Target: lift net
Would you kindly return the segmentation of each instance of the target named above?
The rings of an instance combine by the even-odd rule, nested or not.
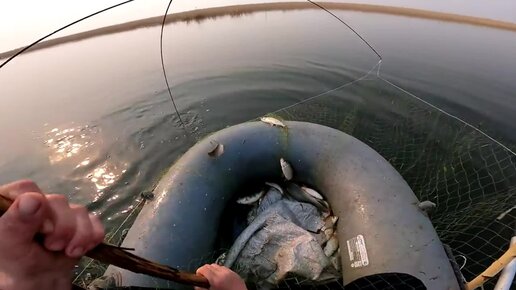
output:
[[[438,206],[430,217],[442,243],[452,249],[451,262],[455,264],[466,281],[470,281],[481,273],[507,250],[515,229],[516,213],[515,207],[516,187],[516,156],[512,150],[469,124],[423,101],[416,96],[381,77],[376,67],[362,78],[344,86],[268,114],[283,121],[305,121],[332,127],[355,137],[368,145],[382,155],[404,178],[420,201],[430,200]],[[387,274],[361,279],[345,287],[341,281],[335,281],[325,285],[316,285],[298,277],[289,277],[277,287],[283,289],[425,289],[413,276],[398,274]],[[199,264],[213,262],[223,250],[192,263]],[[496,278],[484,284],[484,289],[493,289]]]
[[[505,252],[514,233],[516,214],[515,206],[516,186],[516,156],[477,130],[417,100],[380,79],[376,79],[359,81],[351,86],[299,105],[278,111],[276,114],[286,120],[307,121],[329,126],[349,134],[359,139],[377,151],[394,166],[407,182],[420,201],[429,200],[437,204],[436,210],[430,218],[442,242],[450,246],[466,280],[473,279]],[[487,290],[494,286],[491,283],[485,286]],[[349,100],[360,98],[358,103]]]
[[[301,101],[268,114],[286,121],[305,121],[332,127],[358,138],[382,155],[405,179],[420,201],[429,200],[438,205],[430,218],[443,244],[448,245],[452,251],[451,262],[455,264],[466,281],[473,279],[505,252],[514,233],[516,214],[515,206],[516,186],[516,157],[514,150],[499,142],[470,124],[424,101],[424,96],[417,96],[381,76],[381,56],[379,62],[361,76],[352,78],[330,90],[323,91],[310,97],[300,97]],[[316,285],[298,277],[289,277],[277,287],[283,289],[425,289],[421,282],[412,276],[394,273],[364,278],[345,286],[341,280],[322,285]],[[193,269],[205,263],[213,263],[219,254],[228,249],[222,249],[192,262],[189,268]],[[194,134],[198,139],[220,128],[212,127],[205,132],[201,130]],[[485,289],[493,289],[496,279],[484,285]]]
[[[370,146],[386,159],[403,176],[420,201],[429,200],[438,205],[430,218],[442,242],[452,248],[453,260],[466,280],[472,280],[505,252],[514,233],[516,217],[516,157],[514,145],[504,145],[468,123],[424,101],[425,96],[415,95],[381,76],[381,55],[373,49],[380,61],[368,72],[357,78],[329,71],[323,78],[349,78],[350,80],[330,90],[323,90],[317,95],[298,97],[295,90],[288,96],[303,100],[269,114],[287,121],[305,121],[332,127],[355,137]],[[289,277],[277,287],[282,289],[305,288],[334,289],[425,289],[412,277],[400,274],[388,274],[359,280],[351,285],[343,285],[342,280],[323,285],[311,285],[308,281],[295,277]],[[184,125],[186,130],[196,137],[200,138],[227,125],[244,121],[236,119],[226,123],[205,119],[206,126],[197,131],[196,123]],[[225,248],[191,262],[188,269],[194,269],[205,263],[212,263]],[[113,243],[122,242],[122,225],[112,234]],[[93,275],[101,275],[104,270],[104,265],[92,264],[99,271]],[[89,281],[93,278],[84,279],[82,270],[75,281]],[[496,280],[486,283],[485,288],[491,290],[494,286]],[[190,95],[194,95],[195,85],[184,90]],[[293,68],[284,75],[290,75],[298,72]],[[177,92],[182,86],[176,86],[171,90]],[[134,219],[133,210],[127,217]],[[265,94],[273,93],[260,88]],[[231,75],[225,74],[226,79],[230,79]],[[122,223],[125,229],[129,224],[125,225],[126,220]],[[181,112],[185,118],[189,114]],[[259,80],[252,80],[260,85]],[[87,266],[89,272],[94,272]]]

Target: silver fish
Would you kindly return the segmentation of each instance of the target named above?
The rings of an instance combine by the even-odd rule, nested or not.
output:
[[[436,204],[432,202],[427,200],[427,201],[420,202],[418,205],[419,209],[426,213],[427,215],[431,213],[436,207]]]
[[[212,157],[216,158],[220,156],[224,153],[224,145],[219,143],[215,141],[209,142],[214,146],[208,153],[209,156]]]
[[[283,190],[278,184],[269,182],[265,182],[266,185],[270,186],[270,187],[275,189],[282,194],[284,194],[284,191]]]
[[[121,234],[120,240],[121,240],[123,241],[127,235],[130,229],[131,228],[127,228],[123,230]]]
[[[325,224],[324,225],[321,229],[325,238],[325,242],[329,240],[333,236],[335,231],[336,231],[336,224],[338,220],[338,217],[336,216],[329,216],[324,219]]]
[[[238,199],[236,203],[249,205],[258,201],[262,198],[265,193],[265,190],[261,190],[261,191],[255,194],[248,196],[243,197]]]
[[[258,216],[265,211],[271,207],[277,202],[283,198],[283,196],[276,188],[272,187],[267,189],[268,190],[261,199],[260,198],[259,204],[255,204],[253,207],[249,212],[247,216],[247,220],[248,224],[251,224],[255,219]]]
[[[499,215],[499,216],[495,219],[500,220],[504,219],[505,216],[510,213],[514,210],[516,209],[516,205],[511,208],[505,211]]]
[[[305,186],[301,186],[301,190],[302,189],[308,194],[317,199],[322,200],[324,199],[323,196],[313,189],[309,188]]]
[[[325,246],[323,250],[324,250],[324,254],[328,257],[332,256],[337,250],[339,247],[338,239],[337,238],[335,234],[328,240],[328,241]]]
[[[320,200],[321,203],[329,209],[330,207],[329,203],[324,200]]]
[[[327,218],[327,217],[331,216],[332,213],[329,203],[324,200],[319,200],[319,202],[323,205],[326,210],[322,212],[322,216],[323,218]]]
[[[324,225],[322,229],[321,227],[321,231],[325,231],[327,229],[334,229],[336,224],[338,220],[338,216],[332,216],[330,215],[324,219],[325,224]]]
[[[334,229],[332,228],[326,228],[323,230],[324,238],[324,242],[327,242],[332,237],[334,233]]]
[[[283,128],[285,128],[286,127],[284,123],[277,119],[273,117],[261,117],[260,120],[265,123],[270,124],[272,126],[277,126]]]
[[[275,188],[270,187],[272,188],[269,188],[260,201],[258,207],[258,214],[264,211],[273,204],[277,202],[283,198],[283,195]]]
[[[336,253],[332,256],[331,255],[330,260],[335,269],[340,272],[342,267],[341,263],[340,250],[340,246]]]
[[[227,252],[222,253],[217,259],[216,258],[215,264],[222,265],[224,265],[226,258]]]
[[[94,290],[107,289],[117,287],[122,285],[122,276],[120,272],[119,271],[115,271],[107,276],[103,276],[96,279],[91,283],[88,285],[87,290]]]
[[[286,180],[292,180],[293,176],[293,171],[292,167],[285,159],[281,158],[280,157],[280,162],[282,173]]]
[[[287,182],[289,183],[286,183],[286,191],[289,196],[295,200],[311,204],[316,207],[319,211],[324,212],[329,211],[329,209],[323,205],[320,201],[314,198],[308,194],[303,191],[297,184],[291,182]]]

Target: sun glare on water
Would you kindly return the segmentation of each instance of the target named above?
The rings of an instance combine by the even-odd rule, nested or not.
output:
[[[75,127],[61,129],[55,127],[46,133],[45,144],[49,150],[48,154],[48,158],[51,165],[57,165],[63,163],[71,163],[77,172],[87,172],[83,176],[84,179],[90,181],[93,185],[96,191],[93,202],[99,199],[103,194],[105,189],[115,184],[127,170],[127,164],[122,163],[118,164],[109,159],[98,164],[96,164],[94,155],[96,151],[95,146],[100,146],[98,139],[99,128],[87,126],[78,126]],[[118,198],[114,195],[113,199]]]

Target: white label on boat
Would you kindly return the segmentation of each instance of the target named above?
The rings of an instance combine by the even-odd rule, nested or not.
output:
[[[369,264],[368,256],[365,241],[363,235],[359,235],[348,240],[347,241],[347,246],[352,269],[353,268],[358,268],[368,266]]]

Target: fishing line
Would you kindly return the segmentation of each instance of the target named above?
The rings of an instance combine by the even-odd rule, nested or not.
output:
[[[457,255],[456,258],[459,257],[461,257],[463,260],[463,262],[461,266],[460,265],[460,270],[462,270],[465,266],[467,262],[467,258],[463,255]]]
[[[17,57],[36,45],[46,39],[74,25],[99,14],[124,5],[134,1],[135,0],[127,0],[95,12],[76,20],[66,25],[61,27],[46,35],[38,39],[22,49],[17,52],[11,56],[0,65],[0,69],[5,66]],[[166,19],[166,17],[172,2],[172,0],[170,0],[165,13],[162,24],[161,28],[160,41],[160,49],[161,61],[165,80],[167,85],[168,91],[178,117],[183,127],[186,131],[185,125],[178,111],[169,86],[168,79],[166,75],[163,58],[163,49],[162,42],[164,26]],[[137,204],[115,231],[107,241],[109,242],[118,232],[144,201],[142,200]],[[93,262],[95,260],[90,260],[89,262],[75,278],[73,281],[74,284],[77,281]]]
[[[381,64],[381,60],[379,60],[369,71],[360,77],[356,79],[349,82],[343,84],[339,86],[321,93],[308,98],[302,100],[291,105],[284,107],[270,113],[276,113],[294,107],[298,105],[312,100],[322,96],[336,91],[353,84],[356,82],[363,80],[368,77],[375,68],[379,68]]]
[[[126,217],[114,232],[112,232],[111,236],[105,241],[108,243],[112,242],[111,241],[117,234],[128,221],[131,216],[141,207],[144,202],[145,204],[145,199],[142,198],[132,209]],[[95,260],[91,259],[83,268],[81,272],[77,274],[75,278],[72,282],[72,284],[73,284],[78,281],[78,280],[82,275]]]
[[[183,128],[188,135],[189,135],[188,130],[187,132],[186,126],[181,117],[177,107],[172,93],[170,87],[166,71],[164,62],[163,45],[163,40],[164,28],[168,12],[170,8],[173,1],[174,0],[170,0],[164,14],[162,23],[161,27],[160,38],[160,56],[162,69],[164,78],[167,88],[168,93],[173,105],[176,114]]]
[[[370,43],[364,38],[353,28],[339,17],[323,6],[317,3],[310,0],[306,1],[318,7],[326,12],[335,18],[347,27],[363,41],[378,57],[382,61],[382,57]]]
[[[302,100],[291,105],[284,107],[270,113],[276,113],[296,106],[312,100],[336,91],[345,87],[353,84],[357,82],[366,79],[370,75],[372,71],[376,69],[376,74],[378,76],[381,65],[383,59],[381,55],[374,49],[372,45],[353,28],[343,20],[332,12],[321,5],[317,3],[310,0],[305,0],[326,12],[332,16],[347,27],[365,43],[377,56],[379,60],[370,70],[360,77],[356,79],[319,94],[313,96]]]
[[[441,113],[458,121],[476,131],[496,144],[514,156],[516,156],[516,153],[506,146],[480,129],[474,126],[468,122],[459,117],[452,114],[426,101],[407,90],[396,84],[386,79],[381,76],[381,66],[383,58],[364,37],[363,37],[354,29],[343,20],[339,17],[323,6],[317,3],[310,0],[307,1],[320,8],[332,16],[351,30],[355,34],[377,55],[380,61],[374,66],[378,68],[376,74],[377,78],[417,100],[433,108]],[[326,92],[302,101],[293,105],[286,107],[288,108],[315,98],[334,91],[347,85],[347,84]],[[366,76],[362,76],[362,77],[348,84],[350,84],[360,80]],[[371,71],[366,74],[367,76]]]
[[[88,15],[72,22],[46,35],[20,50],[10,57],[0,65],[0,69],[15,58],[29,49],[40,42],[57,33],[61,31],[82,21],[104,12],[112,9],[126,4],[135,1],[133,0],[126,0],[128,1],[121,2],[112,6],[103,9]]]
[[[56,34],[63,30],[87,19],[112,9],[116,8],[134,1],[135,0],[127,0],[103,9],[102,9],[72,22],[40,38],[17,52],[11,56],[0,65],[0,69],[9,63],[17,57],[42,41]],[[186,129],[186,125],[182,119],[178,110],[170,88],[168,78],[166,72],[164,63],[163,48],[163,40],[164,26],[166,21],[167,15],[173,0],[170,0],[166,9],[163,19],[161,27],[160,40],[160,55],[162,68],[164,77],[167,87],[168,93],[173,104],[174,109],[181,124],[183,128],[188,133]]]
[[[516,153],[506,146],[489,135],[483,131],[457,116],[454,115],[428,102],[422,99],[409,91],[394,83],[382,77],[378,71],[378,78],[388,84],[401,91],[427,105],[431,107],[445,115],[457,120],[458,121],[471,128],[490,140],[504,149],[509,153],[516,156]]]

